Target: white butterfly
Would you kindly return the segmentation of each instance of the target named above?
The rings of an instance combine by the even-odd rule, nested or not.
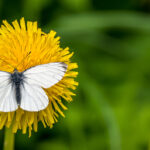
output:
[[[10,112],[14,111],[18,109],[18,106],[24,110],[28,111],[35,112],[45,109],[48,105],[49,101],[48,97],[45,92],[42,88],[49,88],[59,82],[63,77],[67,69],[67,65],[65,63],[59,62],[54,62],[56,63],[51,63],[39,65],[30,68],[22,72],[17,72],[16,68],[12,74],[8,72],[0,71],[0,111],[3,112]]]

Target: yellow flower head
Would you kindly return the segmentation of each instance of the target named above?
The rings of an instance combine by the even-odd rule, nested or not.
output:
[[[22,129],[22,133],[26,134],[27,128],[29,131],[29,136],[31,136],[32,128],[36,132],[38,128],[38,122],[40,121],[43,123],[44,127],[48,126],[51,128],[56,121],[57,123],[57,119],[59,115],[65,116],[62,111],[61,108],[65,110],[67,109],[63,104],[61,98],[69,102],[72,101],[71,96],[76,95],[69,90],[71,89],[75,89],[78,84],[74,79],[77,75],[77,71],[71,71],[77,67],[77,63],[71,63],[70,60],[73,54],[69,52],[69,48],[62,49],[60,46],[60,40],[59,42],[60,37],[55,38],[56,32],[51,31],[47,34],[41,31],[41,29],[37,27],[37,22],[27,22],[27,27],[23,17],[20,21],[20,25],[16,20],[12,23],[12,27],[7,21],[3,21],[3,24],[0,29],[0,70],[9,72],[13,73],[14,68],[10,66],[17,66],[18,64],[17,70],[20,72],[37,65],[50,63],[53,62],[65,62],[68,66],[67,70],[62,80],[53,86],[47,89],[44,89],[49,99],[49,104],[47,108],[38,112],[30,112],[23,110],[19,108],[14,112],[0,112],[0,128],[1,130],[4,126],[8,127],[12,126],[12,133],[16,133],[18,129]],[[22,64],[18,65],[23,59]],[[29,57],[25,57],[30,53]]]

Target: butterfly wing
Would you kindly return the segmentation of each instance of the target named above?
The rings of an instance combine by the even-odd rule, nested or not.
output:
[[[11,74],[7,72],[1,71],[0,72],[0,111],[3,112],[10,112],[15,111],[18,107],[16,100],[15,93],[15,88],[12,83],[11,80]]]
[[[54,85],[60,81],[63,77],[67,69],[67,65],[65,63],[57,62],[55,63],[51,63],[39,65],[26,70],[26,71],[23,72],[24,78],[24,83],[25,84],[21,85],[21,91],[22,97],[20,107],[25,110],[30,111],[38,111],[42,110],[46,108],[49,102],[48,96],[47,96],[45,92],[42,88],[48,88]]]
[[[67,69],[67,65],[65,63],[59,62],[55,62],[57,63],[52,63],[44,64],[33,67],[29,69],[24,72],[25,81],[32,85],[37,85],[44,88],[48,88],[52,86],[58,82],[62,79]]]
[[[45,92],[41,87],[34,85],[29,84],[25,82],[23,83],[25,84],[21,85],[21,89],[22,97],[20,106],[23,110],[30,111],[35,112],[33,111],[38,111],[42,110],[47,107],[47,106],[49,102],[48,98]]]

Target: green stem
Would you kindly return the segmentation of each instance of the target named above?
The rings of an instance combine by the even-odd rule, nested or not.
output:
[[[4,143],[3,150],[14,150],[14,133],[12,133],[12,129],[10,126],[9,128],[5,127],[5,132],[4,139]]]

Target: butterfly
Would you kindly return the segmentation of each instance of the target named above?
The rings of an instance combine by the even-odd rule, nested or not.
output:
[[[48,96],[46,94],[43,88],[49,88],[59,82],[63,77],[67,69],[67,64],[66,64],[62,62],[52,62],[54,63],[43,64],[32,67],[22,72],[18,72],[18,70],[14,69],[13,73],[6,72],[4,71],[0,71],[0,111],[3,112],[11,112],[17,110],[19,106],[22,110],[33,112],[37,112],[44,109],[48,106],[49,102]]]

